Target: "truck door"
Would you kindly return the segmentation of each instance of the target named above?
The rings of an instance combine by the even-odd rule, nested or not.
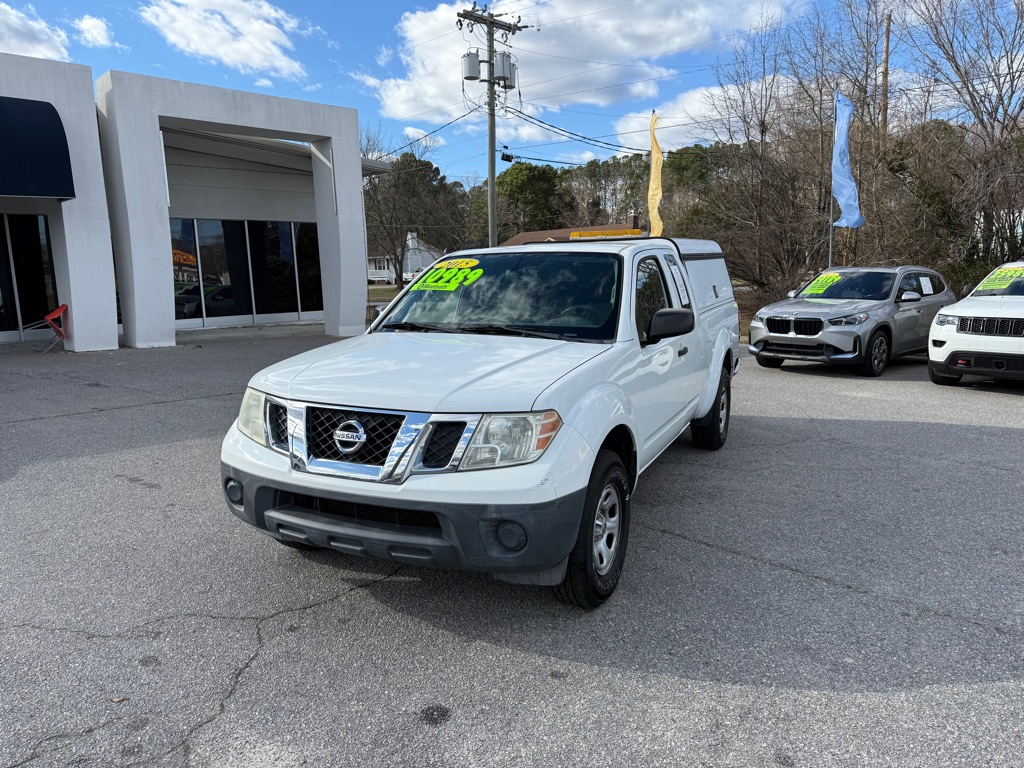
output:
[[[699,365],[700,346],[696,341],[699,329],[683,336],[652,342],[647,342],[647,335],[653,315],[660,309],[679,305],[678,299],[674,300],[667,282],[663,262],[655,255],[640,255],[635,264],[633,280],[634,330],[638,344],[636,375],[628,386],[637,414],[642,440],[638,458],[642,467],[659,453],[677,436],[681,426],[685,425],[697,404],[698,392],[689,391],[684,385],[688,371]]]

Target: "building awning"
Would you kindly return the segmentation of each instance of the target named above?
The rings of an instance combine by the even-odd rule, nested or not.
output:
[[[60,117],[52,103],[0,96],[0,161],[4,169],[0,173],[0,196],[74,199],[75,193],[67,137]]]

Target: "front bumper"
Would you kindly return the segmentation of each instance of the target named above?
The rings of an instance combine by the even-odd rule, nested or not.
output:
[[[856,362],[862,359],[863,338],[865,331],[864,325],[856,326],[830,326],[826,320],[821,331],[814,335],[778,334],[769,333],[763,324],[750,323],[748,351],[752,354],[770,358],[775,358],[822,362]]]
[[[233,426],[222,444],[221,474],[225,500],[232,514],[274,537],[355,555],[376,557],[414,565],[488,572],[501,580],[519,583],[558,584],[563,579],[566,560],[577,540],[586,488],[594,456],[575,430],[569,429],[559,451],[549,450],[553,460],[572,474],[554,474],[550,462],[482,471],[411,477],[401,485],[320,476],[292,470],[286,457],[252,442]],[[226,490],[230,480],[241,485],[241,499],[233,502]]]
[[[1024,338],[959,333],[955,326],[938,326],[932,325],[928,348],[929,364],[933,371],[946,375],[970,375],[987,377],[1024,380]]]

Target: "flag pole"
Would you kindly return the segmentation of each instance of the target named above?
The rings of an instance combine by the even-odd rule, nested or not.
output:
[[[833,261],[833,240],[835,227],[834,224],[834,206],[835,200],[834,191],[832,188],[833,179],[830,183],[830,201],[829,234],[828,267],[831,270]],[[833,153],[835,152],[836,130],[838,124],[837,119],[837,108],[838,82],[834,88],[833,111]]]

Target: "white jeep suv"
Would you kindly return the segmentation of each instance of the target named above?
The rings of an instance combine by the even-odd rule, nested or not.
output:
[[[1024,380],[1024,260],[1000,265],[994,270],[964,299],[941,310],[932,323],[929,338],[929,375],[932,382],[941,385],[953,385],[959,383],[964,375]]]

